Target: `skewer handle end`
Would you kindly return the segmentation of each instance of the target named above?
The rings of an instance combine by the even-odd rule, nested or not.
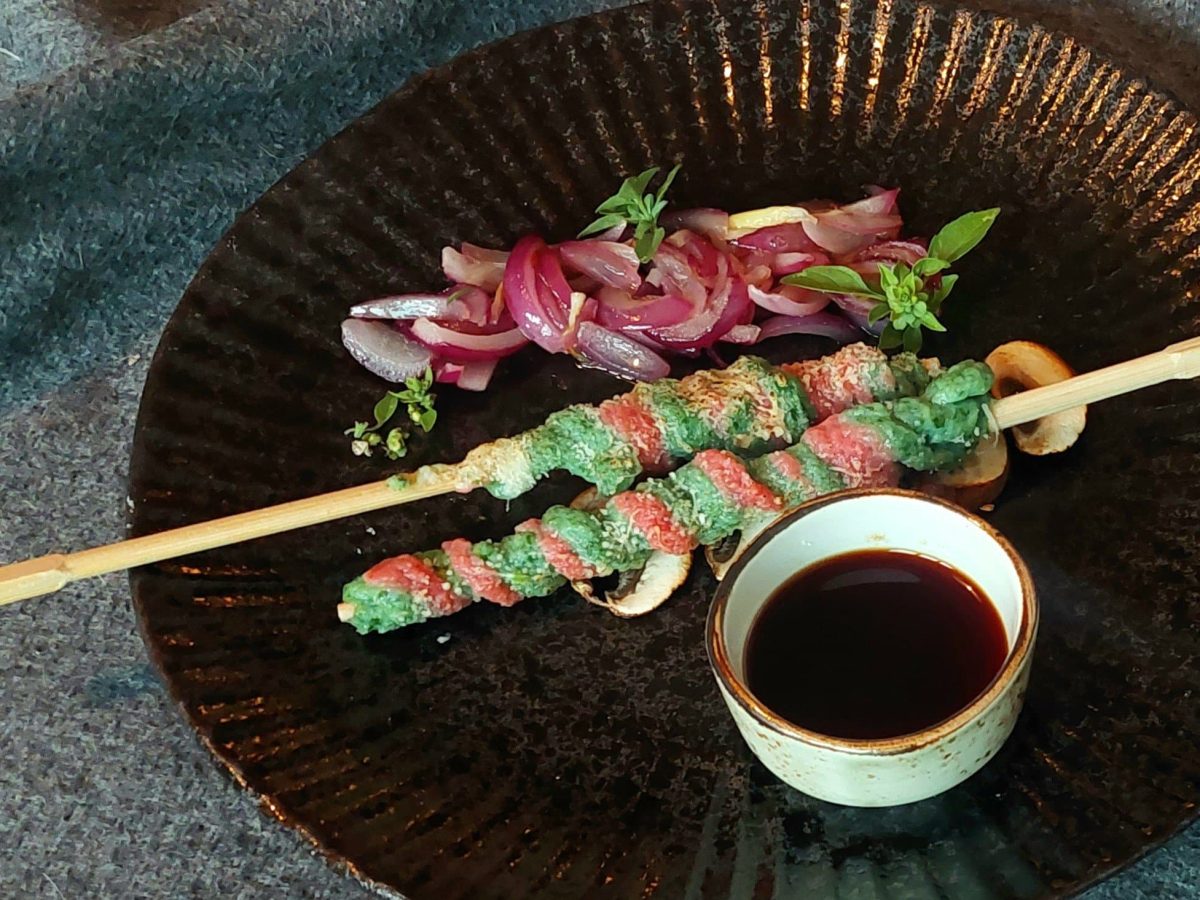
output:
[[[0,567],[0,605],[6,604],[55,592],[73,580],[67,566],[67,558],[61,554],[53,554],[5,566]]]

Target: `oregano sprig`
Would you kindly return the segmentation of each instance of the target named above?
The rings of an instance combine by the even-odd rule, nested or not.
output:
[[[406,433],[403,427],[393,427],[384,435],[381,430],[394,416],[403,402],[408,418],[426,433],[430,431],[436,422],[435,395],[429,392],[435,378],[431,368],[427,367],[422,376],[406,378],[404,389],[399,391],[388,391],[376,404],[373,410],[374,425],[364,421],[356,421],[353,426],[344,432],[352,438],[351,448],[355,455],[372,455],[373,449],[381,446],[387,457],[393,461],[407,454]]]
[[[659,167],[652,167],[635,176],[625,179],[617,193],[600,204],[595,211],[601,215],[577,235],[582,238],[601,233],[619,224],[628,224],[634,227],[635,252],[643,264],[651,260],[665,236],[665,229],[658,225],[658,218],[667,205],[665,195],[680,169],[680,165],[676,165],[669,172],[656,192],[648,192],[649,184],[660,171]]]
[[[784,283],[822,292],[853,295],[877,301],[868,313],[868,325],[887,319],[887,324],[880,335],[879,346],[885,350],[900,347],[914,352],[920,348],[923,339],[922,328],[937,332],[947,330],[937,317],[943,303],[957,281],[958,275],[942,273],[979,243],[988,232],[999,213],[998,207],[964,214],[943,227],[931,240],[928,254],[910,266],[902,262],[879,267],[879,288],[869,285],[857,271],[845,266],[815,266],[782,278]]]

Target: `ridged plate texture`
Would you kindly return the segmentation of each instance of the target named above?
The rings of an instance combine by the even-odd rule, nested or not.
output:
[[[782,786],[749,756],[720,701],[705,659],[702,630],[713,581],[700,564],[679,596],[648,618],[622,621],[564,594],[507,610],[482,605],[452,619],[365,639],[335,620],[340,584],[385,554],[434,546],[450,536],[492,537],[574,493],[566,479],[546,484],[509,506],[481,494],[444,498],[204,554],[135,572],[132,585],[149,647],[186,715],[219,759],[278,816],[371,883],[409,897],[756,897],[1023,898],[1069,893],[1146,852],[1195,815],[1200,771],[1198,386],[1176,382],[1095,407],[1080,445],[1057,459],[1020,459],[991,519],[1029,560],[1044,602],[1042,628],[1026,710],[1010,743],[980,774],[944,796],[900,809],[861,811],[818,803]],[[337,326],[349,304],[388,292],[439,286],[438,249],[451,241],[504,246],[531,229],[558,240],[574,233],[623,175],[655,163],[683,162],[675,202],[739,208],[820,196],[852,200],[867,182],[899,186],[912,232],[927,233],[964,209],[1003,207],[993,235],[966,260],[937,353],[951,361],[1017,338],[1045,341],[1082,371],[1150,351],[1200,331],[1200,140],[1192,113],[1068,38],[999,18],[896,0],[706,0],[650,3],[533,32],[469,54],[411,83],[316,152],[244,214],[205,262],[166,330],[145,391],[132,466],[133,527],[139,534],[384,477],[385,461],[352,457],[342,430],[369,411],[384,387],[342,351]],[[622,388],[607,377],[531,351],[507,363],[486,395],[440,391],[437,429],[414,440],[407,464],[456,459],[478,442],[533,426],[570,401],[596,401]],[[782,339],[768,351],[776,359],[828,351],[818,339]]]

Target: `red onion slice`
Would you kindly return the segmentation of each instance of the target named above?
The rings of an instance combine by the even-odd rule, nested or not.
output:
[[[664,241],[657,250],[652,264],[653,268],[646,280],[661,287],[664,293],[679,295],[697,307],[704,303],[707,293],[705,285],[693,269],[686,253],[672,243]]]
[[[899,189],[886,189],[870,184],[866,189],[871,196],[846,205],[840,208],[846,212],[876,215],[891,215],[896,212]]]
[[[429,350],[416,341],[410,339],[390,325],[382,322],[351,318],[343,321],[341,328],[343,344],[354,359],[374,374],[391,382],[401,383],[407,378],[422,374],[431,363],[433,357]]]
[[[418,319],[411,324],[411,335],[441,358],[454,363],[464,363],[493,360],[512,354],[525,345],[527,339],[517,328],[489,334],[474,334],[455,330],[427,319]]]
[[[791,252],[778,254],[771,258],[771,269],[774,275],[781,277],[788,274],[792,274],[813,266],[830,264],[830,258],[824,253],[814,251],[812,252]]]
[[[925,245],[918,241],[910,240],[908,241],[884,241],[873,244],[855,254],[851,262],[878,261],[888,263],[903,262],[911,266],[926,255],[927,249]]]
[[[869,298],[837,294],[829,294],[830,298],[842,311],[847,318],[859,327],[866,331],[877,335],[881,333],[888,323],[887,318],[880,320],[873,324],[868,324],[869,313],[879,301]]]
[[[639,273],[639,262],[635,249],[625,244],[608,241],[592,240],[567,241],[558,247],[563,260],[567,265],[607,286],[631,292],[637,291],[641,287],[642,279]]]
[[[464,365],[461,372],[458,376],[456,383],[460,389],[475,391],[482,391],[486,389],[498,364],[498,360],[470,362]]]
[[[736,277],[725,277],[701,311],[678,325],[648,331],[651,337],[676,351],[703,349],[712,345],[735,325],[748,324],[753,315],[754,307],[750,300],[746,284]]]
[[[579,324],[577,331],[576,351],[585,363],[623,378],[639,381],[648,381],[666,377],[670,371],[670,366],[662,357],[644,344],[592,322],[586,321]]]
[[[690,316],[694,309],[693,305],[683,298],[672,294],[635,298],[628,293],[611,288],[602,288],[597,295],[599,306],[596,320],[600,325],[615,330],[641,330],[666,327],[678,324]]]
[[[425,317],[442,319],[451,317],[451,305],[450,294],[411,293],[378,298],[350,307],[349,315],[354,318],[399,320]]]
[[[821,249],[806,229],[806,223],[797,222],[766,227],[737,237],[732,240],[733,244],[742,248],[762,251],[773,254],[791,252],[806,252],[817,251]]]
[[[710,241],[689,230],[681,230],[676,232],[667,239],[671,244],[682,250],[692,270],[703,279],[714,279],[719,273],[722,254]]]
[[[781,285],[774,291],[765,291],[749,284],[748,291],[751,301],[761,308],[776,314],[800,317],[813,314],[825,308],[831,302],[828,294],[812,291],[792,285]]]
[[[444,247],[442,253],[442,268],[447,279],[453,282],[475,285],[488,292],[494,292],[503,279],[507,259],[509,254],[504,251],[491,250],[464,243],[460,252],[451,246]]]
[[[737,325],[730,329],[720,340],[725,342],[744,345],[750,345],[755,343],[759,340],[761,332],[760,327],[752,324],[747,324],[743,325]]]
[[[857,327],[840,316],[827,311],[823,311],[804,317],[778,316],[768,319],[761,325],[760,342],[779,336],[793,334],[808,334],[829,337],[841,343],[848,343],[861,338],[861,332]]]
[[[506,264],[503,283],[505,304],[521,333],[550,353],[561,353],[564,348],[563,334],[565,326],[561,310],[552,318],[544,303],[537,268],[539,257],[547,249],[543,240],[535,235],[528,235],[517,242]],[[569,284],[565,286],[569,296]]]

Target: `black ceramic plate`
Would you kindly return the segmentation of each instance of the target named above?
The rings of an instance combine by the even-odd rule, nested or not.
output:
[[[1028,897],[1073,891],[1147,851],[1195,815],[1198,773],[1200,466],[1197,385],[1176,383],[1096,407],[1081,444],[1058,459],[1020,460],[992,519],[1028,558],[1044,600],[1043,625],[1026,711],[1005,751],[981,773],[947,795],[902,809],[857,811],[818,803],[783,787],[749,756],[722,706],[705,660],[702,630],[713,580],[701,569],[667,606],[645,619],[621,621],[568,596],[468,613],[389,635],[361,638],[333,615],[341,583],[384,554],[432,546],[453,535],[493,536],[573,492],[568,482],[547,484],[508,507],[481,494],[435,500],[147,568],[132,579],[147,641],[185,713],[221,761],[275,813],[365,878],[413,897]],[[986,244],[968,258],[938,352],[950,361],[1019,337],[1047,342],[1082,370],[1147,352],[1197,331],[1200,140],[1193,115],[1069,39],[1006,20],[893,0],[723,0],[645,5],[538,31],[474,52],[413,82],[306,160],[241,218],[202,267],[165,333],[144,395],[132,468],[135,531],[143,533],[382,477],[387,464],[351,456],[341,430],[371,407],[383,385],[351,362],[339,346],[338,323],[349,304],[394,290],[439,285],[438,248],[464,239],[503,246],[531,228],[557,239],[573,233],[624,175],[652,163],[683,162],[675,201],[738,208],[813,196],[853,198],[865,182],[903,185],[902,209],[918,234],[967,209],[999,204],[1004,212]],[[616,392],[617,382],[533,352],[511,361],[484,396],[441,391],[436,432],[415,441],[410,464],[457,458],[476,443],[537,424],[552,409]],[[815,338],[769,348],[778,357],[827,351]]]

